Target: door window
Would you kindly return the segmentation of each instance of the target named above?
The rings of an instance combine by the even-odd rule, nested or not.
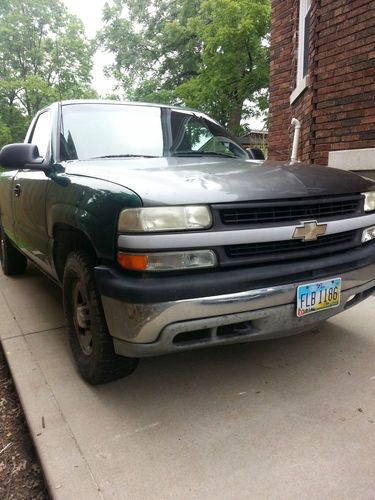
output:
[[[47,111],[41,114],[38,118],[36,123],[31,137],[29,143],[37,145],[39,151],[39,155],[44,158],[45,158],[50,140],[51,136],[50,117],[50,112]]]

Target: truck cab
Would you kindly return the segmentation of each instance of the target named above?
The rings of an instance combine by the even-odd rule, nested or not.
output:
[[[24,143],[5,146],[0,153],[0,190],[1,260],[3,271],[9,275],[25,271],[27,259],[62,287],[66,321],[72,350],[80,373],[91,384],[101,383],[132,373],[139,358],[225,344],[247,342],[303,332],[366,298],[375,291],[375,184],[352,173],[324,167],[249,159],[249,155],[219,123],[199,111],[163,105],[106,101],[63,101],[52,105],[39,112],[31,124]]]

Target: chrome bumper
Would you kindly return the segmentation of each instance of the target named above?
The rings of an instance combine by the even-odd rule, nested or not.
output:
[[[375,264],[342,275],[342,296],[340,306],[301,318],[296,317],[296,288],[303,283],[296,283],[247,291],[239,293],[151,304],[132,304],[104,296],[102,298],[103,306],[109,330],[113,337],[115,350],[119,354],[132,357],[144,357],[208,346],[244,342],[290,335],[309,329],[346,309],[371,295],[375,290]]]

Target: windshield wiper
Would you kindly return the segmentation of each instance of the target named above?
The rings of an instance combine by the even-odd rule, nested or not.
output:
[[[239,158],[239,157],[233,154],[229,153],[210,152],[190,151],[182,151],[178,152],[175,152],[171,155],[181,157],[186,156],[217,156],[231,158]]]
[[[109,155],[99,156],[91,158],[91,159],[95,159],[114,158],[125,158],[129,157],[136,158],[157,158],[157,156],[146,155],[134,154],[120,154],[116,155]]]

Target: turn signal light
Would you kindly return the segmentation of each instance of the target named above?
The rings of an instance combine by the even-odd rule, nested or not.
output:
[[[144,255],[136,254],[130,254],[122,252],[117,252],[117,261],[122,268],[135,271],[171,271],[213,267],[217,265],[216,253],[211,250],[190,250],[192,251],[172,252],[168,252],[152,253]]]
[[[143,255],[133,255],[125,254],[119,251],[117,255],[117,260],[121,267],[131,270],[139,271],[143,271],[147,269],[147,256]]]

